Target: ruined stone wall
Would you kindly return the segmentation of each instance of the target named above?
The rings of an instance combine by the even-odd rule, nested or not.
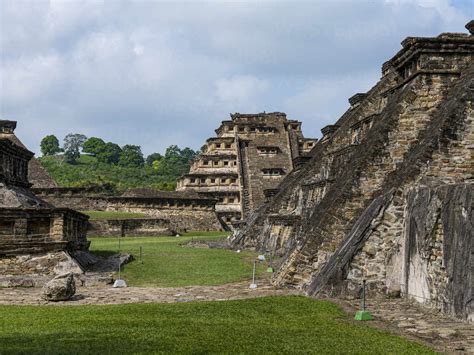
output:
[[[170,207],[158,206],[151,203],[138,203],[117,201],[107,207],[107,211],[116,211],[138,213],[143,213],[151,217],[168,220],[169,222],[169,227],[174,230],[203,231],[213,231],[222,230],[222,226],[217,217],[213,207],[206,207],[200,208],[196,207],[191,209],[177,206],[176,208]]]
[[[36,210],[32,208],[25,208],[21,209],[17,208],[9,209],[0,207],[0,257],[24,254],[38,254],[52,251],[65,250],[87,250],[90,243],[86,238],[88,217],[77,212],[67,209],[59,209],[53,208]]]
[[[174,230],[171,228],[170,221],[164,219],[150,218],[145,219],[120,219],[98,220],[91,220],[89,223],[88,235],[97,236],[169,236],[174,235],[178,232],[182,232],[182,230]]]
[[[471,304],[474,280],[472,270],[474,264],[472,238],[474,234],[474,225],[473,200],[474,184],[442,185],[436,188],[422,187],[413,187],[405,189],[401,195],[395,196],[383,213],[376,221],[374,228],[368,233],[365,240],[354,253],[347,268],[346,282],[348,289],[358,291],[363,280],[367,280],[370,290],[391,295],[400,295],[414,299],[419,302],[456,316],[473,320],[474,310]]]
[[[134,212],[143,213],[152,217],[169,221],[169,226],[167,228],[174,230],[200,230],[205,231],[222,230],[222,224],[216,215],[214,208],[214,201],[200,198],[197,195],[195,200],[192,198],[182,199],[179,193],[168,193],[164,198],[154,198],[151,194],[149,198],[143,197],[136,199],[132,197],[113,197],[105,195],[87,193],[84,189],[68,188],[60,188],[56,189],[35,189],[39,196],[48,202],[57,206],[73,208],[78,210]],[[158,228],[155,233],[161,233]],[[159,194],[164,192],[155,192]],[[112,229],[111,233],[115,233]]]
[[[0,274],[3,276],[8,275],[12,276],[13,275],[23,276],[28,275],[41,275],[45,276],[54,274],[54,269],[59,262],[65,262],[69,260],[65,252],[54,252],[42,255],[21,255],[8,258],[0,258]],[[7,287],[11,285],[2,285],[0,282],[0,287]],[[29,286],[37,286],[33,284]],[[0,275],[0,279],[3,279]]]
[[[89,211],[87,210],[98,211],[105,210],[108,204],[107,195],[102,196],[95,194],[90,194],[80,189],[48,188],[50,189],[33,189],[35,194],[42,199],[55,206],[62,208],[69,208],[80,211]]]

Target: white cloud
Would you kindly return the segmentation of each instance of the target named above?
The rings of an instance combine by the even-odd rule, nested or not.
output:
[[[284,110],[293,114],[293,116],[303,121],[304,123],[303,129],[309,126],[308,136],[319,137],[321,133],[314,128],[319,129],[327,125],[335,122],[349,107],[347,99],[356,93],[368,91],[376,82],[380,77],[380,73],[378,70],[359,73],[355,75],[349,75],[327,78],[316,79],[311,81],[300,91],[288,97],[284,102]],[[344,101],[340,100],[344,97]]]
[[[304,120],[304,127],[311,135],[333,120],[347,107],[347,97],[374,84],[381,64],[396,52],[402,39],[409,35],[433,35],[448,31],[462,31],[470,16],[446,0],[431,1],[283,2],[218,2],[214,3],[176,2],[45,0],[0,0],[1,61],[0,116],[19,121],[18,132],[31,149],[38,150],[39,141],[44,135],[53,133],[62,136],[72,131],[103,137],[121,144],[141,144],[146,152],[161,151],[169,144],[189,145],[197,149],[230,112],[286,110],[290,117]]]
[[[248,75],[236,75],[229,78],[220,78],[215,81],[216,94],[217,98],[233,111],[234,109],[238,111],[239,110],[251,108],[253,109],[258,102],[261,102],[262,95],[269,89],[269,85],[267,81]]]
[[[28,58],[22,57],[15,61],[6,62],[2,67],[2,102],[7,102],[13,105],[26,105],[31,104],[36,100],[40,100],[49,94],[61,82],[63,73],[61,58],[55,54],[41,55]]]

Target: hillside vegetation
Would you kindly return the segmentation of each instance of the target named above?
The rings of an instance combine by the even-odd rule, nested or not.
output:
[[[39,158],[40,161],[60,187],[82,187],[94,185],[110,184],[113,190],[119,193],[124,191],[129,188],[142,187],[147,187],[162,190],[174,190],[177,178],[188,170],[188,167],[178,168],[173,171],[172,174],[162,174],[151,166],[134,167],[130,167],[111,164],[99,163],[95,157],[82,155],[76,160],[74,164],[68,163],[64,160],[63,156],[47,156]]]
[[[188,172],[190,167],[190,162],[199,152],[193,150],[188,147],[182,149],[175,145],[169,146],[163,155],[156,152],[144,157],[140,146],[128,144],[121,147],[113,142],[107,142],[98,137],[87,138],[84,134],[70,133],[64,137],[62,148],[58,139],[55,135],[49,135],[43,138],[40,143],[42,156],[39,160],[60,187],[85,187],[95,185],[107,185],[107,190],[120,193],[129,188],[145,187],[161,190],[174,190],[176,186],[176,180],[182,175]]]

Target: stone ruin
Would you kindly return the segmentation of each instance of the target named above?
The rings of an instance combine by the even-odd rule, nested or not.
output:
[[[57,185],[53,178],[50,176],[46,170],[36,158],[32,157],[28,164],[28,180],[32,187],[32,188],[41,187],[48,188],[52,188],[57,187]],[[17,121],[0,120],[0,139],[7,139],[11,141],[16,145],[21,147],[27,149],[23,144],[17,137],[14,132],[17,125]]]
[[[0,268],[1,276],[0,285],[7,286],[14,282],[9,276],[16,275],[39,274],[46,275],[51,273],[59,260],[67,262],[71,259],[70,254],[88,250],[89,246],[86,236],[88,217],[83,214],[67,208],[58,208],[38,198],[30,190],[31,184],[28,180],[29,164],[34,154],[12,140],[3,136],[0,139]],[[25,286],[23,278],[19,285]],[[0,126],[6,122],[0,121]]]
[[[218,200],[215,209],[219,218],[229,226],[236,225],[252,211],[257,208],[270,197],[286,175],[300,166],[316,143],[315,139],[304,138],[301,129],[301,122],[287,119],[286,114],[279,112],[272,113],[246,114],[235,113],[231,115],[231,120],[224,121],[216,131],[217,137],[208,138],[205,145],[205,151],[194,159],[191,166],[190,172],[178,180],[177,191],[194,191],[211,199]]]
[[[65,208],[57,208],[35,196],[29,189],[31,185],[28,180],[28,162],[33,157],[33,153],[15,144],[10,140],[0,138],[0,236],[0,256],[8,256],[22,254],[30,254],[61,250],[88,250],[89,243],[86,238],[87,216],[73,210]]]
[[[89,220],[88,233],[92,235],[111,236],[160,236],[173,235],[190,230],[211,231],[222,230],[226,227],[220,221],[215,212],[215,205],[217,201],[190,191],[181,192],[171,191],[160,191],[144,188],[129,189],[120,196],[116,196],[98,186],[93,187],[69,187],[33,188],[35,194],[51,204],[63,207],[68,206],[76,210],[87,211],[105,211],[139,213],[143,214],[144,218],[114,218],[102,220]]]
[[[281,256],[281,264],[273,278],[274,285],[304,289],[309,296],[324,293],[359,296],[361,281],[367,280],[369,291],[374,294],[406,297],[464,319],[474,320],[474,226],[473,200],[474,192],[474,20],[466,26],[470,33],[444,33],[432,38],[408,37],[402,43],[402,49],[382,66],[382,77],[369,92],[356,94],[349,99],[350,107],[335,123],[322,129],[323,136],[310,153],[311,157],[300,169],[287,174],[270,201],[251,213],[231,241],[236,248],[251,247]]]
[[[231,115],[231,120],[222,122],[221,126],[216,130],[217,137],[209,138],[206,143],[206,151],[195,158],[192,162],[190,172],[179,179],[177,191],[167,192],[143,188],[139,189],[131,189],[120,196],[114,196],[97,187],[80,188],[74,187],[35,186],[33,191],[43,199],[57,206],[68,206],[77,210],[115,211],[124,212],[138,212],[147,215],[145,219],[96,221],[90,221],[90,233],[104,235],[119,235],[124,232],[128,235],[169,235],[171,231],[199,230],[203,231],[222,230],[229,230],[272,195],[285,176],[302,165],[317,140],[302,137],[301,122],[287,119],[284,113],[274,113],[246,114],[235,113]]]

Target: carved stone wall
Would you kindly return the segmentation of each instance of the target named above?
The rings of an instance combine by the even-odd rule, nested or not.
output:
[[[131,190],[119,197],[107,195],[99,191],[94,192],[84,188],[50,188],[33,190],[43,199],[58,206],[67,206],[79,210],[130,212],[144,213],[152,218],[156,218],[168,221],[168,228],[176,231],[185,230],[206,231],[223,230],[223,225],[216,214],[215,207],[217,201],[194,194],[179,192],[171,192],[155,191],[147,189],[139,189]],[[154,233],[160,233],[158,226]],[[111,233],[115,233],[112,229]]]
[[[119,219],[97,220],[92,220],[89,222],[88,235],[95,236],[170,236],[175,235],[176,232],[181,232],[184,230],[173,230],[171,227],[170,221],[165,219],[149,218],[135,218],[133,219]]]
[[[217,136],[207,140],[204,152],[196,158],[191,167],[190,173],[182,177],[178,182],[177,191],[196,191],[201,194],[217,200],[216,211],[219,217],[230,225],[234,225],[256,208],[263,204],[269,194],[273,194],[284,177],[290,173],[296,166],[300,167],[316,143],[315,139],[304,138],[301,129],[301,122],[287,119],[285,113],[275,112],[273,113],[245,114],[236,113],[231,115],[232,120],[222,122],[221,126],[216,130]]]

